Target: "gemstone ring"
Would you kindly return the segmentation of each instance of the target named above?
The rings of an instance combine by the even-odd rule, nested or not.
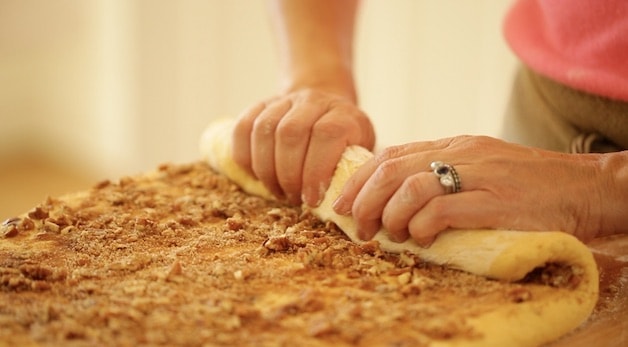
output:
[[[447,194],[460,192],[461,188],[461,184],[459,176],[457,172],[452,165],[446,164],[440,161],[435,161],[430,164],[430,166],[434,173],[439,179],[441,185],[444,187]]]

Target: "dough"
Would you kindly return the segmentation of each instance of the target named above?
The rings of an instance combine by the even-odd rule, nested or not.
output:
[[[497,230],[452,230],[441,233],[429,248],[422,248],[411,240],[401,243],[389,241],[386,230],[381,230],[375,237],[382,250],[395,253],[410,252],[429,262],[445,265],[481,276],[503,281],[520,281],[537,269],[553,264],[569,267],[580,279],[573,289],[566,291],[557,289],[554,293],[533,298],[528,301],[503,306],[491,312],[470,319],[478,330],[483,332],[484,338],[479,340],[456,340],[434,343],[433,345],[453,346],[457,345],[472,346],[534,346],[554,340],[574,329],[586,320],[594,308],[598,295],[598,270],[592,254],[587,247],[574,237],[559,231],[536,232]],[[231,136],[234,124],[233,119],[224,119],[210,125],[201,138],[200,149],[205,160],[216,170],[222,173],[238,184],[245,192],[271,199],[272,195],[265,187],[233,162],[231,152],[232,145]],[[357,236],[354,222],[351,217],[336,214],[331,207],[346,181],[372,154],[364,148],[354,146],[347,148],[338,164],[330,186],[321,205],[311,210],[321,220],[334,222],[353,242],[362,242]]]

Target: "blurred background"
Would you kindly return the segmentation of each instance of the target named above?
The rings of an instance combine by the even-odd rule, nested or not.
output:
[[[274,43],[264,1],[182,0],[178,1],[156,0],[0,0],[0,220],[26,211],[45,198],[87,188],[99,181],[148,171],[165,162],[179,163],[198,160],[198,137],[212,118],[235,115],[251,104],[276,92],[277,66]],[[364,0],[358,22],[356,48],[356,75],[362,108],[372,116],[378,136],[378,147],[412,141],[464,134],[499,135],[502,114],[508,99],[516,60],[503,41],[501,29],[502,20],[511,0],[457,1],[402,0],[388,1]]]

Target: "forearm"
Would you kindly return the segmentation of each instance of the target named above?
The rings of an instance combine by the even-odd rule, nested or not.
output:
[[[278,40],[280,60],[282,90],[286,92],[307,88],[316,88],[335,93],[345,96],[356,102],[357,100],[352,71],[354,26],[357,9],[357,0],[272,0],[270,8],[271,14]]]
[[[602,219],[598,236],[621,233],[628,233],[628,151],[612,153],[602,155],[600,166],[601,171],[600,192],[602,204]]]

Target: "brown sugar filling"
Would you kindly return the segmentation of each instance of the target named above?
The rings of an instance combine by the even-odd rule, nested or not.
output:
[[[25,215],[2,223],[0,232],[0,338],[9,342],[21,336],[43,344],[61,344],[70,340],[88,344],[153,345],[293,345],[295,340],[301,343],[333,346],[364,345],[422,346],[433,340],[479,337],[467,320],[509,302],[524,302],[533,296],[529,284],[570,287],[579,277],[555,263],[534,271],[521,283],[504,283],[428,263],[411,254],[391,254],[382,252],[375,241],[359,245],[351,242],[333,224],[323,223],[299,208],[247,195],[236,186],[201,162],[184,165],[162,165],[154,175],[124,178],[117,182],[103,181],[87,192],[72,196],[48,199]]]
[[[525,278],[520,282],[525,283],[539,284],[559,288],[573,289],[578,286],[582,279],[582,269],[568,264],[550,262],[541,267],[536,268],[525,276]]]

